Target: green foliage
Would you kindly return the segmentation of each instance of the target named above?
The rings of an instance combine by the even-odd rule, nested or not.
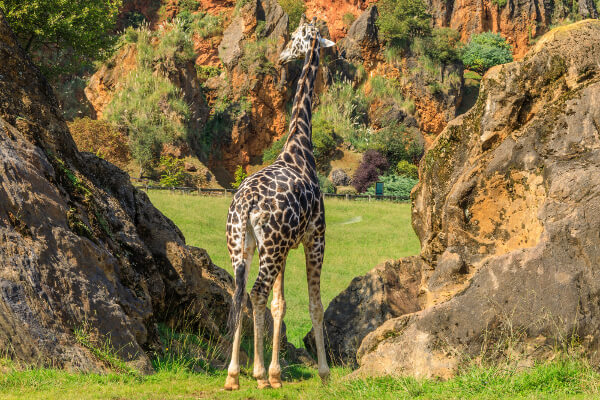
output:
[[[320,118],[318,118],[313,121],[312,128],[312,133],[313,151],[317,166],[320,171],[324,171],[328,169],[328,165],[336,149],[340,142],[334,131],[333,125],[329,122]]]
[[[248,176],[241,165],[238,165],[234,174],[234,182],[231,184],[234,189],[240,188],[239,187],[243,181]]]
[[[492,0],[492,3],[496,5],[500,8],[502,8],[507,4],[507,0]]]
[[[398,162],[398,163],[395,170],[397,175],[402,177],[406,177],[414,179],[418,179],[418,168],[415,164],[409,163],[411,162],[404,160],[402,160]]]
[[[126,135],[117,129],[110,123],[104,120],[94,120],[87,117],[83,118],[77,118],[68,124],[72,136],[79,150],[93,153],[102,158],[122,168],[126,167],[130,160],[130,153]]]
[[[114,42],[115,37],[111,33],[114,28],[116,20],[122,0],[33,0],[29,1],[17,0],[0,0],[0,7],[4,12],[6,18],[24,49],[32,55],[34,60],[46,74],[55,75],[60,73],[77,71],[85,61],[90,62],[107,56]]]
[[[433,28],[432,37],[430,41],[430,46],[428,46],[428,55],[433,59],[445,64],[454,62],[460,59],[459,51],[460,35],[456,30],[449,28]]]
[[[148,22],[146,18],[143,14],[136,10],[134,10],[125,14],[124,18],[125,22],[124,22],[126,28],[130,27],[135,29]]]
[[[335,193],[336,189],[334,184],[325,176],[320,174],[318,174],[319,186],[322,192],[324,193],[328,193],[332,194]]]
[[[107,107],[105,114],[106,119],[127,130],[132,155],[142,166],[146,170],[150,170],[160,154],[163,144],[172,142],[176,137],[185,137],[187,131],[186,124],[190,114],[189,106],[182,98],[180,90],[165,78],[153,74],[151,69],[139,68],[130,74],[119,91],[115,95]]]
[[[404,200],[410,199],[410,193],[412,189],[418,182],[418,180],[406,176],[390,175],[379,177],[379,181],[384,182],[384,196],[397,196]],[[375,183],[367,189],[366,194],[375,195]]]
[[[342,16],[342,20],[345,26],[349,29],[352,24],[355,20],[356,18],[353,13],[349,12],[347,12]]]
[[[273,142],[270,147],[267,148],[263,153],[262,159],[263,163],[271,164],[275,161],[283,149],[288,137],[288,134],[286,134],[279,139]]]
[[[232,138],[224,133],[231,133],[236,119],[242,115],[251,111],[252,105],[248,98],[242,97],[234,101],[228,93],[222,93],[215,102],[211,113],[202,133],[200,140],[202,151],[207,154],[220,148],[223,143],[226,143]]]
[[[197,0],[179,0],[178,4],[180,12],[181,11],[187,11],[191,12],[196,11],[198,10],[200,6],[200,2]]]
[[[336,135],[356,148],[365,149],[369,134],[369,130],[366,125],[366,116],[368,113],[368,100],[364,94],[356,91],[350,82],[335,80],[326,92],[322,93],[319,100],[320,105],[313,115],[313,121],[323,120],[331,124]]]
[[[375,75],[370,80],[371,92],[369,97],[369,101],[372,101],[376,99],[383,100],[390,100],[395,104],[405,110],[410,114],[414,114],[415,110],[415,105],[412,100],[404,99],[400,83],[395,79],[390,79],[383,76]]]
[[[422,145],[417,139],[417,133],[413,130],[406,128],[403,124],[394,123],[386,126],[374,133],[369,147],[378,151],[386,157],[390,166],[396,165],[403,160],[411,162],[419,162],[424,150]]]
[[[219,67],[207,65],[195,65],[196,70],[198,79],[202,81],[206,81],[208,79],[213,77],[218,76],[221,74],[221,70]]]
[[[162,156],[160,159],[159,167],[161,170],[160,181],[160,185],[166,187],[178,187],[183,186],[186,176],[183,160],[175,158],[171,156]]]
[[[245,42],[242,56],[239,61],[239,65],[243,72],[251,75],[258,74],[271,74],[276,76],[277,73],[274,64],[267,58],[267,54],[274,52],[276,47],[276,42],[272,39],[263,38],[255,41],[249,41]]]
[[[303,0],[278,0],[278,2],[283,9],[287,14],[289,18],[289,31],[292,32],[298,27],[301,17],[306,11],[306,7]]]
[[[479,34],[474,34],[465,46],[462,51],[461,57],[464,65],[468,68],[482,74],[490,68],[496,65],[513,61],[510,44],[499,33],[487,32]]]
[[[382,37],[392,46],[406,46],[413,38],[427,36],[431,35],[431,15],[428,13],[427,6],[422,0],[382,0],[378,1],[379,15],[377,22]]]
[[[154,60],[176,60],[177,62],[184,63],[195,59],[196,55],[194,49],[191,33],[187,30],[185,25],[181,19],[174,19],[173,21],[164,24],[162,30],[159,32],[160,36],[160,40],[154,55]]]

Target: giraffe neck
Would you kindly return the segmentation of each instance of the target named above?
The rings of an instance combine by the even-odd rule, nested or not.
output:
[[[309,176],[315,180],[317,179],[315,159],[313,154],[312,133],[312,122],[311,124],[312,112],[311,108],[314,84],[318,69],[319,63],[319,52],[320,46],[318,37],[316,36],[311,41],[309,50],[306,55],[302,72],[300,76],[292,110],[292,116],[289,128],[288,138],[280,156],[285,162],[295,164],[303,170]]]

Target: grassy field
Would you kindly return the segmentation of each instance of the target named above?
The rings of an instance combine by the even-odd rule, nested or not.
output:
[[[364,274],[378,264],[386,260],[417,254],[419,250],[419,242],[411,226],[410,205],[387,202],[355,202],[328,198],[325,203],[327,224],[326,239],[326,247],[321,286],[324,307],[340,292],[345,289],[354,277]],[[188,244],[205,248],[215,264],[231,272],[231,265],[226,247],[225,230],[228,208],[232,197],[209,197],[175,194],[165,191],[150,191],[149,195],[153,203],[182,230]],[[312,328],[308,311],[308,298],[303,247],[297,249],[292,250],[288,258],[285,275],[285,293],[287,308],[285,319],[289,341],[298,347],[302,342],[302,337]],[[250,283],[255,279],[258,269],[258,258],[254,257],[250,278]]]

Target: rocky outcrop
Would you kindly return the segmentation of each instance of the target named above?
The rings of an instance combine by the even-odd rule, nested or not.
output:
[[[482,355],[488,348],[522,355],[524,360],[547,356],[548,349],[577,337],[585,349],[596,350],[600,337],[600,248],[597,228],[600,223],[600,97],[600,20],[588,20],[555,29],[543,36],[522,61],[495,67],[485,75],[477,103],[471,110],[452,121],[435,140],[420,164],[420,182],[413,194],[413,226],[421,242],[421,268],[414,281],[420,281],[417,293],[407,304],[418,304],[421,310],[389,319],[363,339],[357,354],[360,367],[356,374],[380,375],[386,374],[448,377],[455,373],[464,359]],[[337,315],[346,305],[333,302],[326,315]],[[335,329],[352,332],[357,320],[351,316],[346,326]],[[330,338],[330,342],[343,343],[344,337]],[[334,319],[325,321],[327,326],[337,323]]]
[[[377,54],[380,50],[380,45],[378,37],[378,29],[376,23],[379,14],[376,6],[374,4],[365,11],[354,21],[349,30],[347,36],[342,39],[338,44],[340,51],[346,58],[352,62],[364,63],[366,61],[372,62],[377,58]]]
[[[462,41],[467,41],[472,34],[488,31],[500,32],[513,46],[514,54],[517,59],[521,58],[534,43],[534,39],[547,31],[552,24],[556,24],[568,19],[589,18],[598,18],[598,13],[593,0],[582,0],[577,3],[577,8],[573,9],[570,4],[559,2],[548,2],[535,0],[519,1],[499,1],[493,0],[475,1],[471,0],[463,1],[453,1],[427,0],[435,25],[449,27],[457,30],[461,35]]]
[[[144,372],[152,371],[147,352],[161,350],[156,323],[193,326],[215,338],[221,337],[230,302],[232,277],[214,265],[204,250],[186,245],[184,237],[174,224],[153,207],[146,195],[132,187],[126,174],[111,164],[91,154],[78,152],[58,109],[55,98],[46,81],[20,48],[0,12],[0,127],[0,344],[7,356],[26,363],[87,370],[101,370],[104,366],[89,348],[91,344],[101,347],[109,340],[114,351],[133,367]]]

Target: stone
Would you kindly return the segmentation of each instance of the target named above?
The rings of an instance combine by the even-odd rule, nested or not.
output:
[[[335,186],[348,186],[350,183],[350,179],[345,171],[341,169],[336,169],[332,171],[330,175],[330,179]]]
[[[551,357],[554,348],[577,338],[593,363],[600,361],[596,351],[600,337],[600,241],[597,228],[600,224],[600,69],[600,20],[587,20],[557,28],[544,35],[521,61],[494,67],[484,76],[478,100],[472,109],[452,121],[433,142],[420,163],[420,181],[412,194],[413,227],[421,242],[421,254],[402,261],[420,260],[413,277],[418,284],[417,295],[406,299],[419,308],[410,312],[401,311],[364,336],[356,355],[360,368],[353,375],[404,375],[448,378],[456,373],[464,359],[492,355],[481,349],[501,348],[511,343],[510,353],[529,361]],[[358,324],[352,314],[334,331],[329,327],[344,321],[332,316],[343,314],[357,303],[348,296],[350,288],[341,294],[349,300],[332,302],[325,315],[330,344],[355,341],[354,327]],[[387,309],[383,305],[370,311],[374,315],[383,315]],[[363,303],[380,303],[377,296],[372,300],[364,299]]]
[[[345,58],[353,62],[363,62],[371,57],[373,53],[377,53],[379,49],[378,29],[376,23],[379,14],[376,6],[372,5],[368,9],[361,13],[359,17],[353,22],[346,37],[339,41],[338,44],[340,51],[345,54]]]

